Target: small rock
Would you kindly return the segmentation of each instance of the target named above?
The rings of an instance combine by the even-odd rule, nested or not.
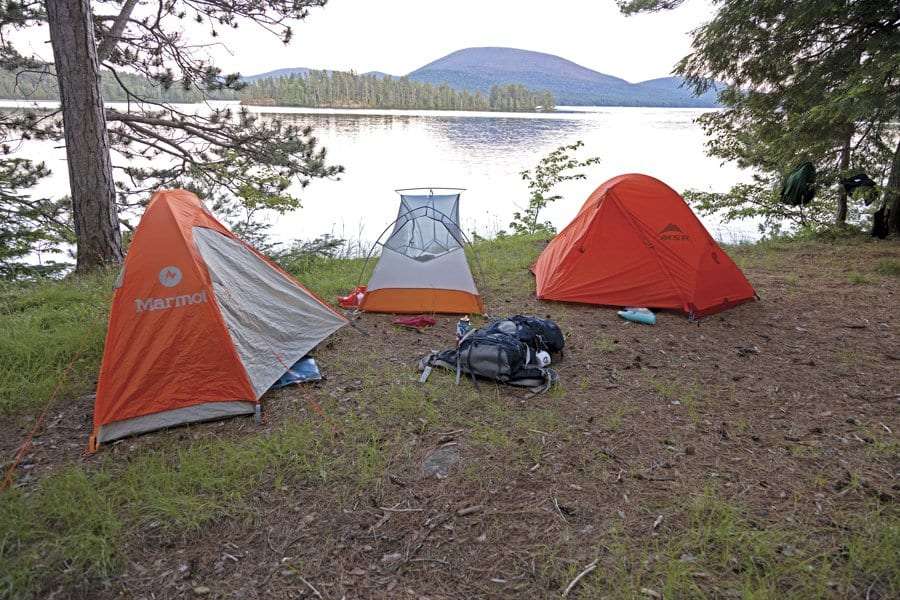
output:
[[[658,592],[652,589],[648,588],[641,588],[640,592],[644,595],[657,599],[661,599],[662,595]]]
[[[211,591],[209,587],[205,586],[197,586],[193,588],[193,593],[198,596],[204,596],[208,595]]]
[[[451,468],[459,462],[460,458],[458,447],[455,444],[442,446],[430,452],[425,458],[422,464],[422,469],[425,475],[443,479],[449,475]]]
[[[398,552],[394,553],[389,553],[382,556],[381,562],[386,563],[395,562],[403,558],[403,554]]]
[[[364,569],[357,567],[350,571],[349,574],[355,576],[362,576],[366,574],[366,572]]]

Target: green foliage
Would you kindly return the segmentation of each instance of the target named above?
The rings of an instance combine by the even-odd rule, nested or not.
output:
[[[685,0],[617,0],[617,4],[622,12],[627,15],[648,12],[654,12],[676,8],[682,4]]]
[[[726,81],[730,87],[721,91],[719,98],[725,109],[704,114],[699,120],[708,135],[709,153],[757,172],[754,184],[735,186],[728,194],[695,194],[701,212],[721,212],[725,221],[749,217],[761,217],[764,232],[776,234],[784,221],[821,229],[831,222],[844,223],[844,194],[838,184],[839,178],[865,171],[877,182],[887,183],[889,171],[900,169],[894,148],[897,142],[894,124],[900,116],[900,37],[897,33],[897,9],[891,2],[836,2],[832,0],[716,0],[713,18],[693,33],[692,53],[680,61],[675,70],[698,92],[708,91],[716,81]],[[784,176],[798,164],[807,160],[816,164],[818,193],[811,206],[801,209],[780,206],[775,190]],[[624,13],[664,10],[681,4],[680,0],[634,0],[618,2]],[[850,198],[846,222],[865,222],[869,218],[858,199]]]
[[[586,179],[586,174],[575,171],[600,163],[600,158],[596,157],[580,160],[572,155],[585,145],[581,140],[572,144],[559,147],[542,159],[533,169],[521,172],[522,179],[527,182],[530,193],[528,206],[523,212],[515,211],[510,227],[514,233],[531,235],[539,233],[548,234],[556,233],[551,222],[540,222],[540,212],[549,204],[561,198],[559,195],[551,195],[553,189],[560,183],[567,181]]]
[[[700,215],[716,216],[726,223],[748,219],[758,219],[758,231],[766,237],[777,237],[786,233],[790,227],[798,228],[797,232],[804,231],[815,232],[826,231],[833,223],[836,204],[834,196],[819,194],[817,199],[805,207],[792,207],[782,203],[779,198],[779,191],[780,182],[778,176],[758,176],[755,183],[734,185],[729,191],[722,193],[688,190],[682,193]]]
[[[352,72],[330,71],[311,71],[305,75],[297,74],[281,77],[259,79],[248,84],[239,94],[243,104],[274,105],[331,108],[375,108],[400,109],[529,111],[552,110],[556,103],[550,92],[536,92],[515,84],[493,86],[488,97],[479,92],[457,91],[447,85],[436,86],[411,80],[406,77],[394,78],[389,76],[361,75]]]
[[[54,256],[62,253],[60,244],[72,241],[73,233],[67,219],[66,202],[33,197],[26,192],[50,172],[42,162],[37,164],[23,159],[1,159],[0,164],[0,279],[21,279],[54,274],[65,268],[67,264],[47,259],[46,255]]]
[[[288,248],[271,255],[281,266],[290,272],[298,273],[309,273],[318,266],[342,256],[347,246],[347,241],[341,238],[337,238],[330,234],[324,234],[314,239],[305,241],[301,240],[294,241]]]

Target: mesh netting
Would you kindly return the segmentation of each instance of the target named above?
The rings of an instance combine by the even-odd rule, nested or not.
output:
[[[401,204],[399,214],[391,234],[384,244],[385,247],[420,261],[426,261],[462,247],[463,236],[459,226],[459,193],[449,195],[401,195]]]

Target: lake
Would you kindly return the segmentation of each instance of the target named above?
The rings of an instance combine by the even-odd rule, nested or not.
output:
[[[586,172],[587,180],[568,182],[557,189],[564,198],[547,208],[545,218],[561,229],[574,216],[593,189],[610,177],[627,172],[647,173],[662,180],[677,190],[725,191],[735,183],[749,181],[751,173],[705,155],[703,131],[694,121],[705,109],[606,107],[561,107],[557,113],[482,113],[441,111],[343,110],[272,107],[251,107],[253,111],[312,126],[317,137],[328,150],[330,162],[343,165],[346,171],[339,180],[315,180],[302,192],[303,208],[290,214],[271,218],[273,234],[278,240],[309,239],[325,233],[368,244],[395,218],[399,200],[394,189],[421,186],[465,187],[460,205],[464,231],[490,235],[508,227],[513,212],[527,206],[528,189],[520,174],[558,146],[582,140],[585,144],[581,157],[600,156],[601,162]],[[19,155],[47,160],[54,174],[36,191],[57,196],[69,191],[63,149],[43,143],[23,149]],[[703,218],[713,235],[724,242],[745,241],[759,237],[752,223],[721,225],[715,218]],[[9,101],[2,104],[23,106]]]

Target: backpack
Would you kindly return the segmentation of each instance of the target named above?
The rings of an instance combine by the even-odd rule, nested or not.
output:
[[[422,380],[426,379],[431,367],[440,367],[456,371],[457,385],[462,373],[470,375],[476,387],[478,378],[488,379],[511,385],[528,388],[536,394],[545,391],[559,379],[554,369],[542,367],[536,356],[536,350],[521,338],[524,337],[532,341],[540,341],[544,335],[524,326],[520,327],[513,318],[499,321],[482,328],[469,331],[461,340],[457,348],[429,354],[420,361],[420,369],[424,371]],[[551,340],[550,347],[560,347],[561,331],[557,340],[552,334],[552,328],[559,331],[555,323],[550,322],[553,327],[547,328],[545,333]],[[520,319],[532,319],[527,316]],[[541,342],[545,348],[547,343]]]
[[[512,335],[536,351],[544,350],[551,354],[561,352],[565,344],[564,336],[560,328],[554,321],[531,316],[516,315],[506,319],[502,319],[485,326],[482,330],[488,332],[497,332]]]

